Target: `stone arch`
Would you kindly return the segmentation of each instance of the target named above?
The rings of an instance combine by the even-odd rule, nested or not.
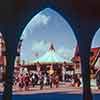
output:
[[[58,6],[59,5],[61,4],[61,8],[65,10],[67,10],[68,7],[69,12],[70,14],[70,10],[72,14],[73,13],[72,15],[75,15],[73,14],[77,15],[81,22],[76,22],[76,18],[75,20],[74,16],[72,17],[73,21],[73,24],[77,26],[74,26],[74,29],[76,29],[76,33],[78,34],[77,37],[78,41],[81,41],[80,45],[83,45],[84,45],[84,39],[87,39],[87,38],[84,37],[90,37],[89,40],[89,41],[86,40],[85,45],[86,43],[86,46],[82,46],[84,47],[81,46],[81,54],[83,56],[82,62],[83,62],[82,66],[83,64],[83,68],[85,66],[88,67],[87,64],[88,66],[88,62],[85,62],[85,59],[88,57],[84,57],[87,53],[86,52],[90,50],[86,50],[88,49],[85,50],[84,48],[85,48],[89,47],[87,45],[89,43],[90,46],[91,30],[93,33],[93,29],[95,30],[97,26],[96,26],[98,22],[98,25],[100,21],[98,20],[100,20],[99,17],[100,16],[99,13],[98,9],[99,5],[96,1],[96,3],[92,2],[93,3],[86,2],[88,3],[84,2],[86,1],[80,2],[79,3],[74,1],[74,3],[70,0],[72,2],[67,1],[69,2],[66,1],[65,3],[65,0],[63,0],[60,2],[61,1],[56,1],[56,2],[54,1],[55,4],[57,2]],[[87,78],[89,74],[88,69],[84,68],[83,69],[84,71],[83,72],[84,80],[84,84],[87,84],[83,86],[85,86],[84,93],[84,95],[83,95],[85,99],[89,97],[91,98],[90,94],[89,96],[90,93],[90,90],[88,89],[89,87],[88,88],[88,84],[87,80],[90,78]],[[14,12],[15,15],[16,11],[18,16],[21,13],[20,10],[23,11],[22,9],[24,8],[28,9],[26,8],[29,8],[25,5],[26,6],[22,6],[23,5],[25,4],[23,2],[22,5],[21,4],[22,8],[21,10],[20,8],[18,12],[15,10],[15,14]],[[17,16],[16,18],[18,17],[18,18],[15,22],[16,26],[13,27],[17,27],[17,25],[20,26],[17,24],[21,22],[18,21],[19,17]],[[10,35],[10,32],[13,34],[16,35],[13,33],[19,32],[21,32],[16,29],[14,30],[17,30],[12,32],[10,31],[8,32]],[[11,16],[13,16],[13,15],[10,11],[11,9],[11,7],[7,3],[7,7],[10,8],[10,10],[9,11]],[[14,17],[10,17],[8,18],[12,18],[7,20],[9,20],[8,22],[12,21],[12,19]],[[7,99],[7,94],[9,99],[9,96],[6,92],[5,96],[6,96],[5,98]],[[84,4],[88,5],[86,7],[84,11],[84,8]],[[11,24],[9,28],[12,29],[13,24],[12,26]],[[3,16],[3,17],[7,17],[4,14],[5,14],[4,12]],[[72,5],[74,5],[73,10],[72,7],[71,9]],[[19,37],[20,33],[18,36],[18,38],[19,40],[20,35]],[[8,39],[12,39],[9,36],[11,35],[7,36],[10,38]],[[64,5],[61,3],[63,1],[64,3]],[[89,10],[88,7],[91,6],[91,7]],[[36,4],[38,3],[34,3],[33,7],[35,4],[38,5]],[[41,5],[42,0],[41,0],[40,5]],[[1,18],[2,21],[2,19],[4,20],[6,19]],[[36,8],[39,7],[39,6],[36,6]],[[9,26],[5,25],[8,26],[5,28],[9,29],[7,27]],[[17,41],[18,44],[18,40],[16,40],[15,42]],[[12,68],[9,70],[12,71]],[[86,74],[84,73],[86,70]],[[89,94],[88,94],[88,90],[89,90]],[[30,8],[31,10],[32,5]],[[12,46],[14,47],[13,43]],[[98,6],[95,5],[98,4]],[[82,19],[79,18],[82,17]],[[79,26],[76,25],[79,24]],[[80,34],[77,33],[80,32]],[[85,51],[85,52],[84,54],[84,49]],[[80,31],[77,30],[82,30]],[[36,1],[38,0],[34,0]],[[51,0],[47,0],[49,1]],[[77,11],[78,9],[78,13]],[[26,16],[25,14],[24,16]],[[6,22],[5,20],[4,22]],[[15,37],[14,39],[16,39]],[[10,79],[9,77],[8,79]],[[12,8],[13,10],[13,7]],[[8,12],[8,9],[7,10]],[[91,16],[92,15],[94,16]],[[22,18],[23,20],[23,17]],[[19,22],[16,22],[17,21]],[[89,26],[91,27],[88,27]],[[82,28],[83,27],[85,28]],[[10,56],[10,53],[9,54]]]
[[[66,21],[66,23],[68,23],[68,25],[69,25],[70,29],[73,31],[72,27],[70,25],[69,23],[71,21],[67,22],[67,19],[69,20],[67,16],[64,16],[64,14],[62,15],[62,11],[61,14],[58,12],[57,8],[54,8],[52,6],[47,6],[43,8],[42,10],[39,10],[39,12],[36,13],[36,15],[40,12],[48,8],[57,13],[58,15],[60,15],[61,17],[64,18],[65,21]],[[73,32],[72,35],[73,35],[77,42],[77,40],[75,36],[75,33]],[[33,18],[34,19],[34,16],[36,16],[33,14],[34,16],[31,17],[31,20],[29,21],[29,24]],[[27,25],[25,24],[26,26],[28,26],[28,24]],[[29,19],[28,19],[29,20]],[[28,23],[28,22],[27,22]],[[22,32],[23,33],[23,32]],[[66,34],[67,35],[67,34]],[[21,38],[21,37],[20,37]],[[76,47],[75,47],[76,48]],[[79,51],[78,52],[79,52]]]

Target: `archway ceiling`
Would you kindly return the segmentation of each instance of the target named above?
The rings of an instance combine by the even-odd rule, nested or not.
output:
[[[16,26],[16,28],[19,23],[22,24],[26,22],[27,18],[29,19],[29,17],[28,17],[32,11],[34,8],[34,10],[36,9],[37,10],[37,8],[41,8],[42,6],[43,4],[43,6],[48,4],[52,5],[59,10],[62,9],[61,12],[63,12],[65,16],[68,16],[69,20],[69,24],[72,24],[74,28],[75,29],[73,30],[78,31],[80,30],[75,30],[76,29],[78,29],[78,27],[86,29],[88,28],[88,31],[91,32],[86,34],[89,35],[91,33],[91,36],[92,38],[95,32],[98,28],[100,25],[100,11],[99,13],[100,5],[100,1],[98,0],[92,0],[94,1],[88,0],[89,1],[83,0],[30,0],[30,3],[29,0],[10,0],[10,1],[5,3],[5,0],[2,1],[0,1],[0,21],[2,25],[8,23],[13,23],[8,27],[12,26],[12,24],[15,24]],[[24,24],[23,28],[20,29],[23,29],[26,25]],[[19,30],[21,26],[19,24]],[[3,26],[6,27],[6,25]],[[39,12],[35,12],[37,13]],[[82,36],[82,33],[81,34]]]

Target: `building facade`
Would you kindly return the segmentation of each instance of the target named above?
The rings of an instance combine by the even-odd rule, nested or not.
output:
[[[100,54],[100,47],[95,47],[97,48],[91,48],[90,55],[90,62],[89,63],[90,67],[89,65],[91,74],[92,76],[94,73],[94,76],[96,72],[100,67],[100,65],[96,63],[99,62]],[[74,67],[76,72],[77,74],[77,72],[81,74],[81,59],[79,53],[79,49],[77,45],[74,55],[74,57],[72,59],[73,64],[74,62]]]

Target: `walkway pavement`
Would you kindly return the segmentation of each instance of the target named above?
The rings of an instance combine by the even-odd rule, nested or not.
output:
[[[33,88],[34,87],[30,87],[28,91],[25,91],[25,89],[20,90],[18,87],[19,86],[13,86],[13,92],[14,90],[13,94],[18,94],[22,95],[27,94],[34,94],[47,93],[57,93],[55,92],[60,93],[73,94],[82,94],[82,87],[78,87],[80,88],[70,86],[70,83],[66,82],[67,83],[60,83],[60,85],[57,89],[56,87],[51,88],[48,86],[44,86],[43,90],[40,90],[40,86],[37,86]],[[100,90],[99,90],[96,88],[92,88],[92,93],[96,94],[100,94]],[[3,90],[3,86],[4,85],[0,84],[0,92],[4,91]]]

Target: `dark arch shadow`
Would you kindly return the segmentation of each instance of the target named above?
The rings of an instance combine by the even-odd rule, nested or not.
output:
[[[64,15],[64,13],[61,10],[59,11],[59,9],[53,6],[50,6],[51,5],[43,6],[42,8],[39,9],[36,9],[36,12],[33,13],[33,11],[31,12],[31,14],[29,14],[30,16],[27,16],[27,18],[26,18],[27,20],[26,20],[25,24],[23,25],[23,28],[22,28],[20,33],[24,33],[22,32],[31,20],[31,19],[33,19],[35,15],[37,15],[40,12],[46,9],[46,8],[49,8],[54,11],[57,12],[61,17],[64,18],[65,21],[68,23],[74,34],[73,34],[77,42],[76,35],[75,35],[75,31],[74,32],[72,27],[74,26],[72,25],[70,18],[67,16]],[[20,39],[22,34],[20,35]],[[67,20],[69,21],[67,22]],[[70,23],[71,23],[71,26]],[[30,17],[30,16],[32,16]],[[77,43],[78,43],[78,42]]]
[[[75,32],[75,33],[79,34],[77,32],[81,32],[83,33],[80,33],[79,37],[78,35],[76,36],[78,41],[82,39],[80,38],[83,38],[80,44],[81,45],[85,44],[83,43],[82,43],[85,38],[84,36],[88,36],[88,37],[92,35],[90,33],[94,30],[95,30],[96,27],[97,29],[96,22],[99,23],[97,19],[95,23],[93,21],[90,23],[88,22],[90,21],[89,18],[90,17],[92,16],[90,16],[88,17],[87,14],[86,14],[85,18],[87,18],[88,20],[85,20],[83,15],[83,17],[81,17],[86,21],[87,21],[87,23],[85,23],[84,20],[83,22],[81,18],[81,23],[82,21],[81,25],[83,25],[81,27],[79,26],[79,30],[81,30],[81,31],[77,31],[75,30],[78,30],[78,27],[76,26],[77,27],[73,26],[75,24],[76,25],[80,23],[75,23],[73,22],[72,24],[73,28]],[[16,16],[19,18],[17,19],[16,22],[16,26],[17,28],[17,24],[20,30],[21,28],[20,29],[21,26],[17,23],[21,23],[19,20],[18,19],[20,19],[24,18],[22,19],[26,19],[22,22],[23,24],[27,18],[25,17],[28,15],[31,15],[31,14],[32,8],[31,11],[29,10],[30,13],[27,12],[27,15],[24,14],[23,15],[22,14],[18,14],[18,15],[22,15],[21,17]],[[21,33],[20,35],[21,31],[20,31],[17,29],[16,29],[18,33],[19,32],[20,33],[16,36],[19,36],[17,37],[19,40]],[[87,63],[89,62],[84,62],[84,61],[86,57],[82,59],[84,63],[84,66],[82,67],[86,66],[87,68]],[[84,45],[83,47],[81,46],[82,49],[81,50],[82,52],[80,53],[84,53],[81,55],[85,55],[84,50]],[[87,41],[84,43],[89,43],[90,46],[90,42],[91,38],[89,38],[89,42]],[[84,68],[84,71],[86,71],[88,75],[88,72],[86,70],[86,68]],[[65,6],[66,7],[62,7],[60,8],[65,8],[65,11],[67,7]],[[88,30],[87,27],[88,26],[89,26],[90,24],[91,27],[89,27]],[[24,28],[24,25],[20,24],[22,25],[22,28]],[[75,20],[72,16],[73,20],[74,22]],[[100,12],[97,12],[97,16],[99,13]],[[97,17],[92,17],[93,18],[95,19]],[[74,8],[73,10],[71,10],[73,12],[74,12]],[[87,11],[90,12],[91,10],[90,8],[90,11],[89,10]],[[85,30],[83,29],[87,30],[88,31],[82,31]],[[68,3],[70,6],[71,3]],[[86,24],[88,25],[86,27],[85,26]],[[80,9],[81,7],[80,5],[80,7],[78,6]],[[83,11],[79,9],[81,12]],[[87,84],[89,83],[85,83],[83,84]],[[85,94],[88,93],[87,91]],[[67,3],[67,1],[66,3],[65,1],[66,5]],[[88,15],[90,14],[89,13],[88,12]],[[92,29],[91,31],[91,28],[92,27]],[[18,39],[17,42],[18,44]],[[88,51],[87,49],[86,52]],[[87,76],[87,75],[83,75],[86,76]],[[39,7],[38,5],[37,7]],[[69,10],[70,12],[70,8]],[[80,16],[82,16],[81,14]],[[83,52],[82,50],[83,48]],[[86,82],[85,80],[84,82]],[[92,9],[93,11],[93,8]],[[95,13],[95,10],[94,11]],[[84,14],[85,16],[85,13]],[[87,45],[86,46],[87,48]],[[86,79],[87,81],[87,78]]]
[[[23,31],[32,18],[36,15],[43,10],[47,8],[49,8],[55,11],[61,16],[66,20],[64,21],[68,21],[67,22],[70,26],[74,33],[76,39],[77,41],[77,37],[76,32],[77,34],[75,27],[74,27],[70,17],[66,16],[63,11],[59,8],[56,7],[56,6],[48,4],[46,4],[42,5],[42,6],[38,8],[33,10],[31,9],[30,11],[26,12],[27,16],[26,16],[22,14],[20,14],[18,24],[19,22],[18,26],[19,24],[19,33],[18,31],[19,35],[18,38],[20,38],[22,34]],[[22,22],[21,20],[23,17],[24,21]]]
[[[45,8],[50,7],[51,9],[55,9],[55,11],[59,12],[57,13],[62,13],[58,15],[62,15],[61,16],[63,15],[64,16],[63,12],[57,9],[56,7],[52,6],[45,4],[47,5],[44,5],[41,7],[35,10],[34,9],[34,14],[31,12],[33,12],[32,8],[30,12],[29,10],[29,14],[27,11],[26,14],[27,14],[31,16],[29,19],[29,16],[27,18],[26,15],[22,14],[18,14],[21,16],[18,16],[18,19],[16,19],[16,23],[15,27],[19,27],[16,29],[18,33],[16,39],[16,43],[18,46],[18,40],[19,42],[22,31],[27,24],[33,16],[34,16],[39,12]],[[12,84],[12,82],[10,82],[9,77],[10,76],[10,78],[13,74],[12,75],[13,72],[14,68],[13,70],[14,63],[13,61],[13,64],[9,65],[13,68],[8,68],[10,69],[8,70],[12,72],[10,75],[9,72],[8,72],[7,76],[8,74],[7,78],[8,76],[6,83],[5,83],[7,87],[7,83],[10,88],[10,90],[8,94],[10,95],[9,98],[12,98],[10,97],[11,95],[12,90],[11,92]],[[7,93],[6,90],[6,86],[5,88],[4,95],[4,99],[6,100],[8,97],[6,93]],[[69,24],[71,27],[73,30],[72,26],[70,25],[74,25],[71,23],[70,18],[67,17],[68,19],[68,23],[70,23],[72,24]],[[22,19],[23,17],[24,21],[18,20],[21,19]],[[66,17],[64,17],[65,21],[66,19]],[[11,87],[9,85],[10,83]],[[10,61],[9,57],[8,58]],[[9,79],[9,84],[8,82]],[[14,56],[13,58],[15,58]]]
[[[77,34],[77,29],[76,28],[78,28],[78,26],[74,26],[74,24],[72,23],[71,18],[64,15],[64,12],[62,10],[52,5],[47,5],[48,4],[44,5],[41,7],[35,10],[34,14],[32,13],[33,11],[31,10],[30,13],[28,14],[30,17],[27,17],[25,18],[26,21],[25,21],[25,24],[24,25],[22,25],[24,27],[21,29],[21,31],[24,29],[27,24],[30,21],[30,19],[37,14],[39,12],[48,7],[56,11],[57,12],[62,16],[62,15],[64,19],[67,20],[72,29],[72,28],[75,34],[74,34],[76,37],[77,42],[79,44],[79,48],[81,48],[81,50],[82,52],[81,52],[81,56],[84,55],[84,51],[82,51],[83,48],[82,46],[80,47],[81,43],[80,43],[80,40],[82,38],[82,36],[80,36]],[[88,87],[88,89],[84,89],[84,94],[86,94],[85,91],[89,91],[89,87],[88,86],[90,85],[87,86],[85,85],[86,87]],[[93,34],[92,33],[90,37],[89,44],[93,36]],[[82,61],[85,62],[83,60],[85,60],[83,57]],[[85,75],[84,72],[82,71],[84,76]],[[84,25],[83,26],[87,23],[83,23]],[[86,64],[84,64],[84,67]],[[85,71],[85,68],[84,68],[84,71]],[[83,97],[83,98],[86,98],[86,97]],[[87,61],[86,63],[89,62]],[[84,30],[84,28],[82,30]],[[20,32],[21,34],[22,32]],[[88,77],[89,75],[87,75]],[[93,27],[94,25],[92,26]],[[87,50],[86,50],[87,53]],[[86,84],[86,83],[83,83]],[[79,27],[81,27],[79,26]],[[86,36],[88,36],[86,35]],[[85,96],[87,96],[85,95]],[[91,96],[90,97],[91,98]],[[22,22],[23,23],[23,22]],[[80,29],[79,29],[80,30]],[[90,30],[89,30],[90,31]],[[94,31],[94,30],[93,30]],[[79,31],[80,32],[80,31]],[[81,38],[80,38],[81,37]],[[83,54],[82,53],[83,53]],[[85,79],[85,78],[84,78]],[[89,79],[88,79],[89,80]],[[84,80],[85,81],[85,80]],[[88,84],[88,83],[87,83]]]

